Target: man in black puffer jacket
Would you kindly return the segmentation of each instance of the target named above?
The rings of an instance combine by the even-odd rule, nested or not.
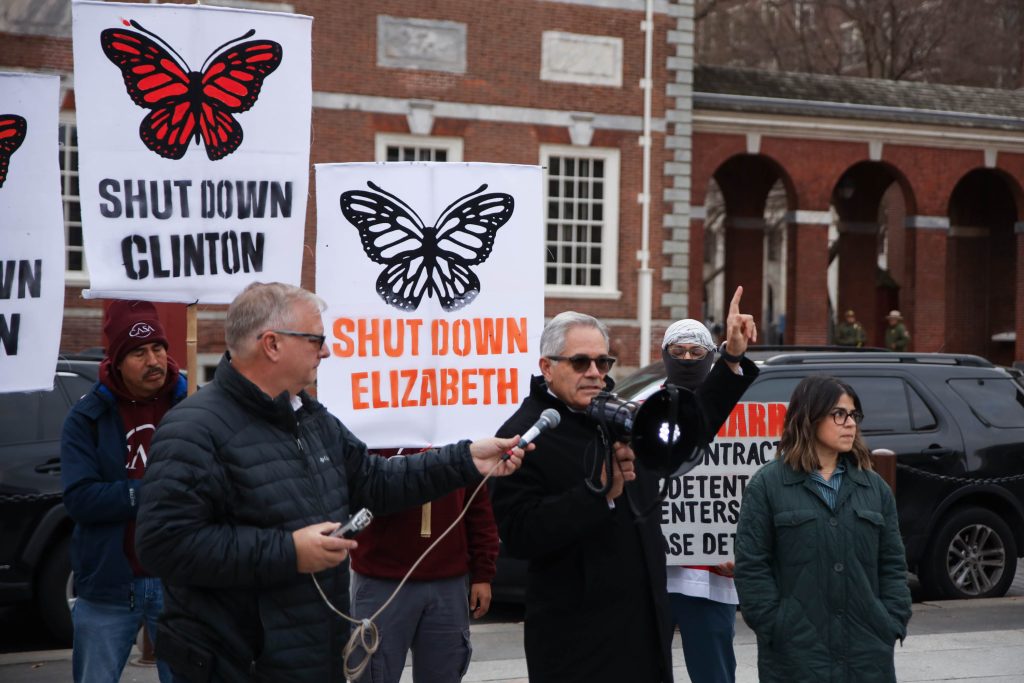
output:
[[[416,458],[382,458],[368,455],[366,446],[302,389],[314,382],[319,361],[328,355],[321,317],[323,302],[310,292],[289,285],[253,283],[230,306],[225,324],[228,351],[217,369],[215,381],[168,413],[155,438],[138,518],[137,547],[142,564],[165,582],[165,608],[158,631],[158,655],[169,663],[177,681],[342,681],[341,652],[350,627],[324,604],[309,574],[313,573],[337,609],[349,611],[347,553],[357,542],[327,535],[354,511],[365,506],[380,514],[419,504],[480,480],[518,440],[492,438],[450,445]],[[516,471],[523,455],[517,447],[510,458],[496,466],[495,477]]]

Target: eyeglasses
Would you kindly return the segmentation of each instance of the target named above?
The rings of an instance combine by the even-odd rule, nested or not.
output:
[[[687,347],[673,344],[668,347],[669,356],[679,359],[685,358],[688,354],[692,360],[701,360],[707,356],[709,352],[705,347],[697,346]]]
[[[831,417],[834,423],[838,426],[844,426],[847,422],[847,418],[852,418],[855,425],[859,425],[864,420],[864,414],[858,410],[851,411],[841,408],[835,408],[828,413]]]
[[[600,373],[604,374],[610,371],[617,359],[610,356],[601,356],[594,358],[581,354],[570,356],[547,356],[548,359],[554,361],[568,361],[571,365],[573,370],[578,373],[583,373],[589,370],[591,363],[594,363]]]
[[[305,333],[291,330],[269,330],[257,336],[258,339],[268,332],[289,336],[304,338],[310,342],[315,344],[317,349],[320,349],[324,344],[326,340],[326,335],[320,334]]]

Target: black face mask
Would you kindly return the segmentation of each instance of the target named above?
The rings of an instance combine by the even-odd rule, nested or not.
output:
[[[715,359],[714,353],[710,352],[701,360],[689,360],[673,358],[669,353],[667,349],[663,348],[662,353],[663,362],[667,372],[667,382],[690,390],[695,390],[700,386],[711,370]]]

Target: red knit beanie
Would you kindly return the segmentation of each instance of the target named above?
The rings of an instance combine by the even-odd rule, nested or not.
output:
[[[116,369],[126,354],[138,347],[149,343],[160,342],[166,349],[169,345],[155,307],[151,302],[141,301],[115,300],[110,304],[105,313],[103,328],[104,335],[107,341],[107,355]]]

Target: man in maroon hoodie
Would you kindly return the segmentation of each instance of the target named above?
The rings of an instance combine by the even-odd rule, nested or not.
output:
[[[374,620],[380,630],[381,642],[360,680],[364,683],[399,683],[409,649],[413,654],[413,676],[415,683],[458,683],[467,672],[471,654],[469,616],[480,619],[489,609],[499,543],[497,530],[486,486],[480,489],[460,523],[421,561],[394,601]],[[473,490],[462,489],[414,509],[375,518],[372,524],[358,536],[359,547],[352,550],[352,610],[356,618],[370,618],[377,612],[420,556],[446,531],[462,511]],[[390,450],[377,453],[393,457],[416,457],[415,453]]]
[[[156,619],[163,605],[160,581],[148,575],[137,559],[135,548],[135,523],[139,502],[138,491],[145,473],[150,445],[156,427],[170,408],[186,396],[186,382],[167,353],[168,342],[154,306],[147,301],[114,301],[105,312],[103,327],[108,346],[97,383],[73,408],[64,422],[61,449],[61,471],[65,507],[75,524],[71,548],[71,561],[78,598],[73,609],[73,680],[118,682],[139,628],[145,620],[151,635],[155,633]],[[157,661],[160,683],[170,683],[171,673],[164,663]]]

